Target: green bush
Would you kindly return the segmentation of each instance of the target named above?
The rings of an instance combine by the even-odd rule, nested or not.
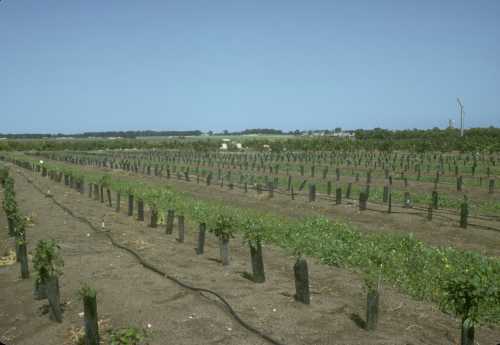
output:
[[[64,262],[60,254],[60,248],[56,241],[52,239],[48,240],[40,240],[37,245],[35,249],[35,253],[33,257],[33,265],[36,272],[36,279],[37,283],[42,283],[46,282],[49,277],[54,276],[58,276],[62,274],[62,269],[64,265]]]

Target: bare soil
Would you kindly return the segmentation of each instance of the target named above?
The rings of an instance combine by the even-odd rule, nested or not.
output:
[[[21,281],[18,264],[0,267],[0,340],[6,344],[70,344],[71,331],[82,326],[83,320],[79,314],[84,310],[76,292],[86,282],[97,289],[99,318],[114,327],[136,326],[147,330],[149,344],[268,344],[264,340],[247,331],[234,321],[220,303],[196,293],[191,292],[144,268],[129,254],[112,246],[103,234],[93,232],[90,227],[72,217],[33,188],[23,176],[27,176],[44,190],[49,190],[56,199],[77,214],[85,217],[105,231],[109,231],[116,240],[132,248],[158,267],[183,281],[196,286],[211,289],[224,296],[244,320],[283,343],[316,345],[339,344],[459,344],[458,320],[439,311],[435,305],[413,300],[389,287],[382,290],[379,326],[375,332],[369,332],[360,327],[365,314],[366,296],[360,276],[347,270],[323,265],[308,257],[313,302],[308,307],[294,301],[293,265],[295,259],[282,250],[271,246],[263,247],[267,279],[264,284],[256,284],[242,277],[241,273],[249,270],[249,255],[247,246],[239,239],[231,240],[231,265],[225,269],[217,260],[218,249],[216,239],[208,235],[205,255],[197,256],[194,252],[196,233],[195,225],[188,222],[186,243],[178,243],[173,235],[165,235],[163,227],[153,229],[125,214],[125,201],[120,213],[75,191],[33,174],[13,168],[18,202],[24,214],[32,215],[35,223],[28,230],[27,236],[30,253],[39,239],[54,238],[60,243],[65,263],[64,274],[61,278],[61,292],[65,310],[63,323],[58,324],[49,320],[48,315],[40,313],[46,301],[33,301],[32,292],[34,277]],[[497,344],[500,340],[500,327],[477,328],[477,340],[479,344]],[[14,245],[7,237],[6,219],[3,213],[0,217],[0,248],[4,250]],[[194,184],[184,183],[204,195],[210,192]],[[219,193],[233,202],[243,202],[230,193]],[[299,207],[295,206],[287,212],[294,213]],[[260,205],[262,201],[255,198],[251,200]]]

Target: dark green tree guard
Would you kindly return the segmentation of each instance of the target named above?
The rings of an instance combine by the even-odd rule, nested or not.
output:
[[[351,197],[352,186],[352,182],[349,182],[347,187],[346,194],[346,199],[350,199]]]
[[[185,230],[184,215],[179,215],[177,216],[178,224],[178,236],[177,241],[181,243],[183,243],[185,238]]]
[[[376,329],[378,321],[379,299],[379,292],[376,290],[369,290],[367,294],[367,299],[366,322],[366,330],[372,331]]]
[[[228,266],[229,264],[229,239],[225,238],[219,238],[219,242],[220,256],[223,266]]]
[[[8,223],[8,227],[9,235],[10,237],[14,237],[16,235],[15,230],[15,224],[14,219],[11,218],[13,217],[8,217],[7,219]]]
[[[166,234],[171,234],[173,233],[173,229],[174,223],[175,211],[172,209],[168,209],[170,210],[167,210],[166,229]]]
[[[312,202],[316,200],[316,188],[315,184],[311,184],[310,186],[309,184],[309,202]]]
[[[57,275],[53,275],[48,278],[46,283],[47,291],[47,295],[49,303],[50,319],[60,323],[62,320],[62,311],[60,301],[59,279]]]
[[[411,208],[412,206],[411,197],[409,192],[407,190],[404,194],[404,207],[407,208]]]
[[[26,241],[24,240],[19,240],[18,249],[19,258],[21,274],[22,279],[28,279],[30,275],[29,272],[28,260],[27,249]]]
[[[332,192],[332,183],[331,181],[327,181],[327,195],[330,196]]]
[[[100,198],[100,202],[103,203],[104,203],[104,188],[102,184],[101,183],[99,190]]]
[[[342,191],[341,187],[337,187],[339,188],[336,188],[336,205],[340,205],[342,202]]]
[[[433,216],[433,206],[431,205],[429,205],[427,214],[427,218],[430,222],[432,220]]]
[[[433,209],[438,209],[438,193],[435,189],[433,192],[432,190],[432,205]]]
[[[262,251],[261,241],[257,240],[255,243],[249,242],[250,252],[251,256],[252,274],[253,281],[256,283],[261,283],[265,282],[265,275],[263,258]]]
[[[389,192],[388,201],[388,213],[392,213],[392,194],[393,193]]]
[[[35,284],[33,292],[34,299],[37,300],[43,300],[48,298],[47,293],[47,284],[46,279],[42,281],[40,281],[37,279],[36,281],[35,279]]]
[[[247,193],[248,191],[248,185],[246,181],[244,184],[244,192]]]
[[[268,193],[268,197],[271,198],[275,197],[274,196],[274,186],[272,182],[270,180],[267,184]]]
[[[112,207],[112,202],[111,191],[108,187],[106,190],[107,196],[108,206],[111,207]]]
[[[307,261],[300,255],[294,265],[294,272],[296,293],[295,293],[294,297],[296,301],[306,304],[310,304],[309,280],[308,273],[308,268]]]
[[[142,199],[140,199],[137,201],[138,215],[138,220],[140,221],[144,221],[144,203]]]
[[[94,189],[94,200],[98,201],[99,199],[99,186],[96,184],[93,185]]]
[[[457,187],[457,191],[462,191],[463,179],[463,177],[462,176],[458,176],[456,181]]]
[[[115,210],[116,212],[120,212],[121,202],[121,193],[118,191],[116,194],[116,206]]]
[[[156,208],[152,208],[154,209],[151,209],[150,222],[150,227],[155,228],[157,227],[158,221],[158,210]]]
[[[360,192],[359,197],[359,210],[362,211],[367,209],[367,203],[368,197],[366,192]]]
[[[83,177],[82,177],[80,182],[79,183],[79,192],[82,194],[86,193],[85,192],[85,183]]]
[[[295,198],[294,189],[292,184],[291,188],[291,192],[290,190],[291,194],[290,193],[291,196],[291,200],[294,200]]]
[[[465,201],[461,204],[460,211],[460,227],[463,228],[467,228],[468,220],[468,204],[467,200],[463,200]]]
[[[98,326],[98,318],[97,311],[96,294],[93,289],[89,289],[87,293],[83,295],[84,313],[85,342],[85,345],[99,345],[100,341]]]
[[[474,341],[475,333],[474,325],[468,320],[462,320],[461,329],[461,345],[474,345]]]
[[[134,196],[132,194],[128,194],[128,216],[133,216],[134,200]]]
[[[202,255],[204,252],[205,239],[206,229],[206,223],[200,223],[199,225],[198,238],[196,251],[197,255]]]
[[[388,200],[389,190],[389,186],[384,186],[383,189],[383,201],[385,204]]]
[[[88,185],[88,197],[91,198],[92,196],[93,185],[94,184],[90,183]]]
[[[488,190],[489,194],[493,194],[494,193],[495,181],[494,179],[490,179],[489,182]]]

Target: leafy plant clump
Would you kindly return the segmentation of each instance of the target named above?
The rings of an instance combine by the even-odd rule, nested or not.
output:
[[[133,327],[126,327],[128,328],[113,329],[109,330],[108,333],[109,345],[142,345],[146,337],[146,331]]]
[[[234,238],[235,228],[236,223],[234,217],[230,213],[228,209],[220,208],[216,213],[212,219],[209,219],[210,222],[209,227],[209,232],[213,233],[216,236],[221,240],[228,240]]]
[[[449,272],[444,276],[441,282],[444,294],[441,303],[441,307],[445,310],[453,313],[462,319],[462,322],[468,321],[473,325],[479,322],[483,319],[497,318],[500,316],[492,313],[500,313],[499,308],[491,310],[489,306],[497,304],[500,297],[500,267],[496,267],[488,264],[482,257],[474,253],[466,253],[465,258],[461,265],[457,267],[449,268]],[[489,311],[493,314],[488,315]]]
[[[56,241],[52,239],[48,240],[40,240],[37,245],[33,259],[33,265],[36,272],[36,283],[42,283],[46,282],[49,277],[58,276],[62,275],[62,270],[64,263],[60,253],[60,248]]]
[[[245,241],[248,241],[251,246],[255,248],[258,242],[262,241],[265,237],[268,230],[264,218],[246,214],[242,216],[239,220],[238,227],[242,230]]]

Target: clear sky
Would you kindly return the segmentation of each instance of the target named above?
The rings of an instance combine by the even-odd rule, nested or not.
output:
[[[460,96],[465,106],[467,127],[500,126],[500,0],[407,0],[325,1],[264,0],[136,1],[0,0],[0,133],[38,132],[65,133],[88,131],[142,129],[167,130],[239,130],[247,128],[311,129],[342,127],[346,129],[382,127],[387,128],[445,128],[450,117],[458,121],[456,97]]]

